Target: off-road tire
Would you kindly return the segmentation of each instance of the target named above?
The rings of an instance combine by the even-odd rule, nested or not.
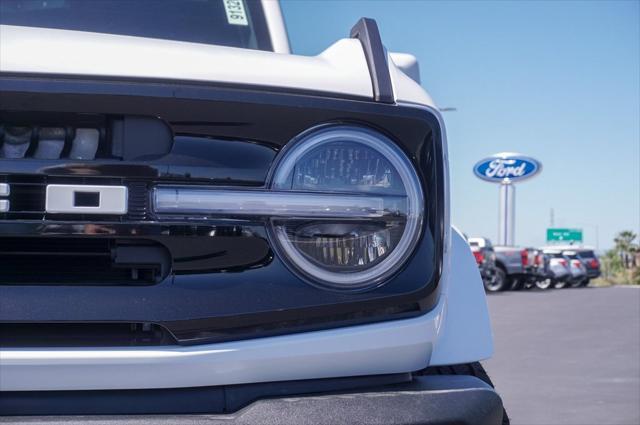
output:
[[[576,281],[571,283],[569,286],[572,288],[576,288],[583,287],[584,285],[584,280],[579,280],[581,281]]]
[[[549,278],[546,279],[538,281],[536,281],[535,285],[538,289],[543,290],[549,290],[554,288],[555,287],[555,283],[553,279]]]
[[[513,291],[518,291],[523,289],[525,285],[524,278],[511,278],[510,280],[509,278],[510,288]]]
[[[554,288],[559,289],[567,288],[570,285],[569,282],[562,280],[556,280],[554,284]]]
[[[508,280],[505,272],[500,267],[496,267],[495,272],[494,279],[492,279],[492,282],[486,282],[483,278],[483,283],[487,292],[497,292],[502,291],[508,288],[510,284]]]
[[[466,375],[478,378],[489,385],[493,388],[496,388],[482,365],[478,362],[473,363],[447,366],[435,366],[427,368],[417,373],[420,375]],[[503,414],[502,425],[510,425],[510,421],[506,411],[503,406]]]

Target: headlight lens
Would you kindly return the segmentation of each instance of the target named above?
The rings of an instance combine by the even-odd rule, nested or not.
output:
[[[378,286],[405,263],[419,239],[423,217],[423,196],[415,169],[404,153],[386,136],[366,128],[353,126],[333,126],[313,131],[287,146],[282,152],[271,181],[271,190],[331,194],[340,197],[374,196],[382,201],[381,214],[365,216],[354,212],[353,217],[312,219],[291,217],[273,219],[271,223],[276,242],[284,257],[296,270],[313,282],[336,289],[359,290]]]

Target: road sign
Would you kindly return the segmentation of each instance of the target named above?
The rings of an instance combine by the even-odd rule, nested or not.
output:
[[[583,242],[583,233],[582,229],[556,228],[547,228],[547,236],[546,238],[548,242],[555,242],[557,241],[562,242],[566,241],[573,242]]]

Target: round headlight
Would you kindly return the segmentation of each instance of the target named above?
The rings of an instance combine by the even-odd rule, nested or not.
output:
[[[424,206],[422,190],[412,163],[393,141],[378,132],[363,127],[339,125],[322,128],[308,133],[286,146],[281,153],[270,182],[272,190],[331,195],[337,199],[351,199],[356,206],[363,201],[380,206],[375,214],[368,214],[362,209],[354,208],[348,213],[333,219],[328,212],[317,219],[289,217],[273,219],[271,225],[277,248],[286,262],[312,282],[332,289],[357,290],[373,288],[383,283],[405,263],[415,247],[421,232]]]

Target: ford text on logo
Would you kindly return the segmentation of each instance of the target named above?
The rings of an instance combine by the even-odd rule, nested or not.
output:
[[[499,183],[515,182],[532,177],[540,172],[542,165],[535,159],[517,154],[511,153],[500,153],[480,161],[474,166],[474,174],[481,179],[492,182]]]

